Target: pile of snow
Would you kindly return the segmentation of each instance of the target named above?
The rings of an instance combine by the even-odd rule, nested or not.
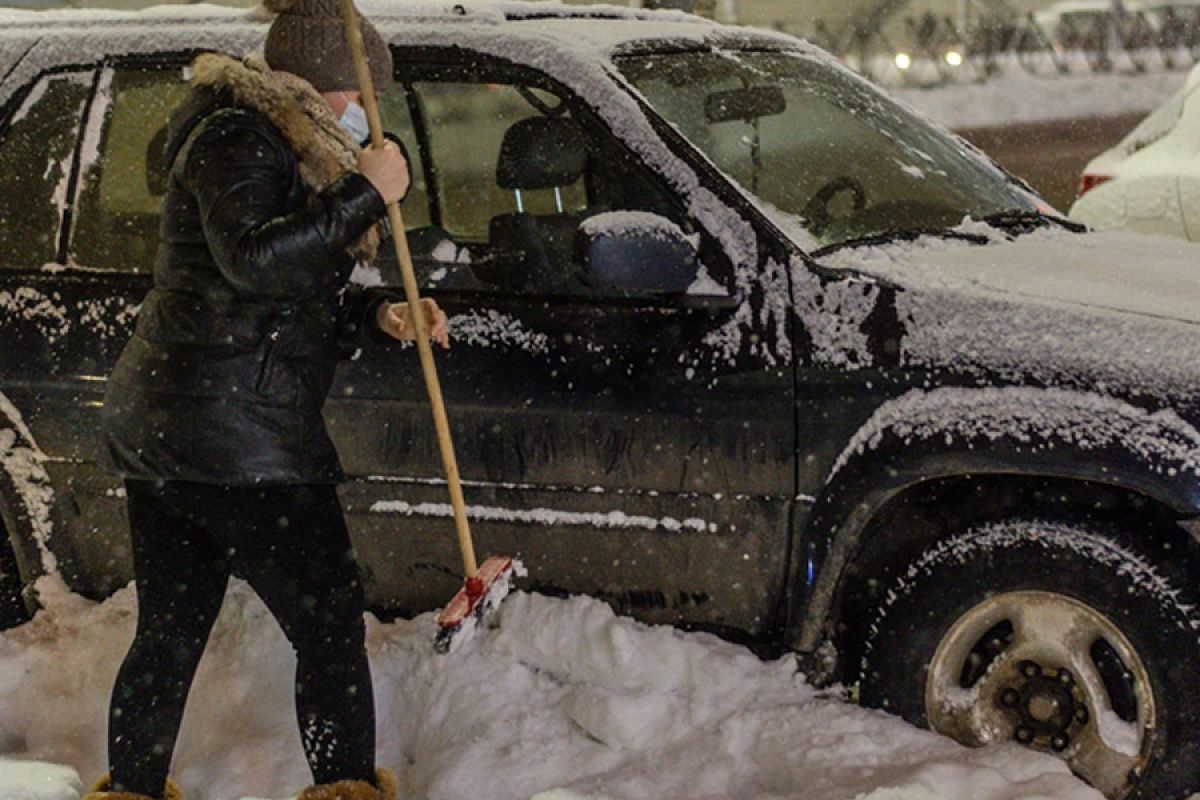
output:
[[[459,800],[464,797],[511,798],[804,798],[808,800],[1015,800],[1019,799],[1100,800],[1100,795],[1071,776],[1062,762],[1009,745],[973,751],[884,714],[854,706],[809,687],[788,658],[765,663],[745,650],[712,637],[645,625],[615,616],[607,606],[588,597],[563,600],[515,593],[501,609],[498,628],[481,631],[456,654],[442,658],[432,653],[433,616],[387,624],[369,618],[369,647],[376,689],[380,763],[398,770],[403,797]],[[60,591],[31,623],[0,635],[0,795],[7,800],[76,800],[82,783],[103,772],[106,708],[110,686],[133,632],[136,599],[128,587],[101,605]],[[291,684],[293,654],[263,605],[245,585],[234,581],[199,672],[175,757],[175,774],[190,800],[290,797],[309,780],[295,729]]]
[[[0,757],[0,796],[6,800],[77,800],[82,790],[78,776],[73,769],[63,766],[34,762],[11,761]]]

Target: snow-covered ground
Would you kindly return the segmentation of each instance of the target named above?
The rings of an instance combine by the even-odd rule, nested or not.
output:
[[[1027,123],[1097,118],[1137,113],[1146,114],[1167,101],[1187,81],[1188,69],[1129,74],[1119,73],[1084,75],[1038,75],[1016,70],[979,84],[954,84],[933,88],[891,89],[891,93],[948,128],[959,130]]]
[[[454,655],[432,654],[433,616],[389,624],[369,619],[369,644],[377,695],[380,763],[398,770],[404,798],[571,800],[609,798],[803,798],[807,800],[1099,800],[1101,796],[1072,777],[1060,761],[1007,745],[972,751],[879,712],[863,709],[807,685],[788,659],[765,663],[743,649],[706,635],[649,627],[614,615],[606,605],[588,598],[557,599],[519,593],[508,597],[499,616],[499,627],[480,632]],[[60,591],[31,623],[0,635],[0,797],[4,800],[71,800],[103,770],[106,705],[110,686],[133,631],[136,601],[128,587],[101,605]],[[263,605],[244,584],[234,583],[202,664],[175,757],[175,773],[189,800],[292,797],[309,780],[292,716],[292,652]]]

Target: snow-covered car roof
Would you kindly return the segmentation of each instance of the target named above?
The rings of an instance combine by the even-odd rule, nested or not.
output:
[[[553,71],[559,77],[604,67],[613,55],[627,49],[654,43],[735,46],[743,45],[805,47],[797,39],[770,32],[723,25],[676,11],[646,11],[609,5],[569,6],[554,2],[413,2],[401,4],[379,0],[360,0],[359,7],[394,45],[437,45],[466,47]],[[139,11],[76,9],[37,11],[0,8],[0,74],[10,77],[0,85],[0,105],[28,78],[47,68],[115,53],[134,54],[185,48],[239,52],[258,49],[272,15],[259,8],[248,10],[210,4],[156,6]]]
[[[606,54],[627,44],[656,39],[705,41],[714,38],[751,38],[766,40],[781,38],[765,31],[749,32],[744,28],[728,26],[677,11],[633,9],[610,5],[568,6],[558,2],[415,2],[398,4],[392,0],[361,0],[358,4],[360,11],[388,33],[399,33],[404,27],[413,25],[464,26],[511,24],[506,34],[536,28],[542,35],[557,38],[574,49],[582,48],[596,54]],[[264,27],[273,16],[260,8],[244,9],[203,3],[188,5],[160,5],[137,11],[102,9],[62,9],[38,11],[0,7],[0,38],[32,38],[83,29],[146,27],[162,28],[200,20],[225,27]]]

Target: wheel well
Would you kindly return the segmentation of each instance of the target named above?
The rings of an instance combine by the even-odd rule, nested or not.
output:
[[[1188,554],[1186,559],[1172,558],[1177,563],[1200,564],[1200,543],[1178,524],[1179,515],[1153,498],[1112,486],[1077,480],[1035,477],[981,475],[927,481],[910,488],[884,506],[866,527],[841,579],[828,629],[839,653],[837,678],[847,683],[855,682],[862,653],[862,639],[872,612],[899,573],[933,542],[973,525],[1014,515],[1116,521],[1135,541]]]

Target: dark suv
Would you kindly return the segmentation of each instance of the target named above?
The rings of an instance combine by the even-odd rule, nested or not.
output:
[[[863,700],[972,744],[1011,739],[1061,756],[1110,798],[1180,798],[1200,789],[1200,525],[1200,278],[1192,245],[1079,230],[967,145],[893,102],[813,48],[787,37],[720,26],[682,15],[518,5],[446,6],[444,13],[372,14],[393,45],[397,80],[383,97],[385,122],[411,154],[416,184],[403,209],[423,288],[449,311],[454,347],[438,357],[479,550],[519,554],[530,570],[527,589],[595,594],[626,614],[797,651],[813,677],[856,687]],[[0,508],[10,547],[0,550],[0,606],[11,624],[36,603],[36,583],[61,576],[77,592],[101,598],[131,578],[120,484],[97,465],[95,432],[105,382],[149,285],[166,168],[161,157],[165,119],[184,93],[190,60],[204,49],[240,54],[259,48],[266,21],[237,12],[10,14],[0,32]],[[441,605],[459,585],[454,537],[426,400],[412,348],[371,344],[342,366],[326,412],[350,479],[341,491],[374,609],[407,614]],[[358,270],[366,284],[395,284],[396,267],[385,260]]]

